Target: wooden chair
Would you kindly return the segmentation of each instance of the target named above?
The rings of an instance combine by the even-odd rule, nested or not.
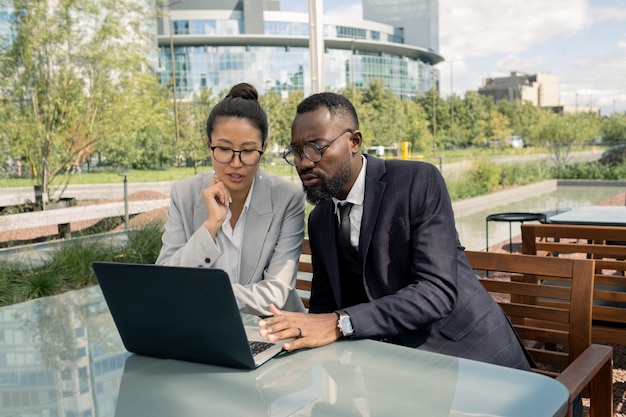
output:
[[[296,288],[300,293],[302,302],[307,309],[309,308],[309,302],[311,287],[311,275],[313,271],[311,259],[311,250],[308,238],[305,238],[303,242],[299,265],[298,268],[298,277],[296,283]]]
[[[612,347],[591,343],[591,313],[594,260],[568,259],[517,254],[466,251],[469,262],[480,278],[483,285],[498,302],[510,319],[519,336],[537,365],[534,371],[555,377],[566,386],[570,394],[568,416],[572,416],[574,399],[581,393],[589,397],[590,405],[585,411],[595,417],[613,417],[612,362]]]
[[[529,224],[522,226],[522,252],[526,254],[568,257],[590,258],[595,260],[595,270],[592,315],[592,341],[602,343],[626,344],[626,227],[596,226],[561,225],[553,224]]]

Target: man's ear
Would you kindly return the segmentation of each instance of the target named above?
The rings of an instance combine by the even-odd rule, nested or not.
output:
[[[360,147],[362,143],[362,135],[360,131],[361,130],[355,130],[351,135],[349,140],[350,146],[350,150],[352,154],[360,153]]]
[[[210,145],[210,141],[207,135],[206,137],[205,135],[204,139],[205,145],[206,143],[207,149]]]

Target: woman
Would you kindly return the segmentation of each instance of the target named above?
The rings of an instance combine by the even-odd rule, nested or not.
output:
[[[258,93],[253,86],[244,83],[234,86],[225,98],[213,108],[208,118],[206,142],[212,156],[214,172],[199,174],[173,184],[171,191],[171,204],[162,240],[163,244],[156,264],[216,268],[225,270],[230,277],[240,312],[263,316],[271,315],[268,306],[273,303],[292,311],[305,311],[295,287],[298,261],[304,234],[304,194],[300,186],[259,170],[260,159],[267,146],[268,123],[266,115],[258,102]]]

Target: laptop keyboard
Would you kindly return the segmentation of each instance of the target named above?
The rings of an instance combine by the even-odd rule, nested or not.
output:
[[[258,341],[249,341],[249,345],[252,352],[253,356],[266,350],[271,347],[275,345],[274,343]]]

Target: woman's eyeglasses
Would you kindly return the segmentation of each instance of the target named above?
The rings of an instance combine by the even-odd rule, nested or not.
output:
[[[210,148],[212,152],[214,160],[220,163],[230,163],[234,158],[237,153],[242,164],[249,166],[256,165],[259,161],[261,157],[264,152],[259,150],[248,149],[240,150],[234,150],[230,148],[221,146],[211,146]]]

